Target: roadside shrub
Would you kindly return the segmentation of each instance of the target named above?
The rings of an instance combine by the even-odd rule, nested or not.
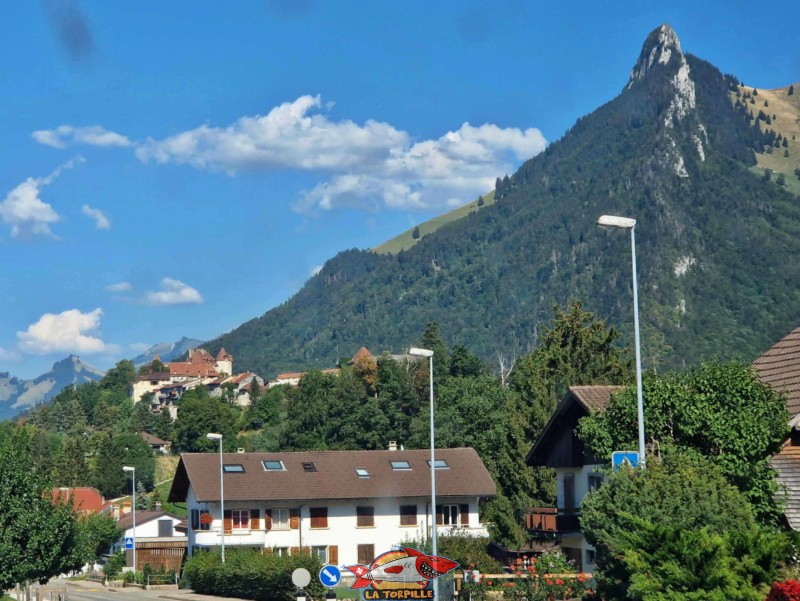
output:
[[[107,579],[113,579],[120,574],[126,563],[125,552],[120,551],[110,556],[103,568],[103,571]]]
[[[296,597],[296,589],[291,580],[291,575],[294,570],[301,567],[305,568],[313,575],[319,572],[322,566],[318,559],[307,554],[288,556],[265,555],[255,549],[226,549],[226,562],[222,564],[220,553],[202,552],[196,554],[187,561],[184,570],[184,581],[197,593],[263,601],[294,601]],[[311,583],[306,590],[312,598],[321,598],[324,594],[324,589],[313,577]]]
[[[788,580],[780,582],[774,582],[765,601],[800,601],[800,583],[796,580]]]

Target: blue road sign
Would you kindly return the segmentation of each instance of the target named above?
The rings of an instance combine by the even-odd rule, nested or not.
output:
[[[324,565],[319,573],[319,579],[323,586],[328,587],[333,587],[339,583],[341,579],[341,572],[339,568],[333,565]]]
[[[636,451],[616,451],[612,453],[612,470],[616,471],[623,465],[627,465],[630,467],[635,468],[639,466],[639,453]]]
[[[132,537],[126,537],[125,540],[125,550],[129,550],[134,548],[134,538]]]

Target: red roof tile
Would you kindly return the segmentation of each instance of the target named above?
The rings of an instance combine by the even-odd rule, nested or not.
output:
[[[104,500],[100,492],[96,488],[90,487],[78,487],[74,488],[57,488],[52,490],[52,497],[54,501],[65,501],[72,497],[74,510],[89,513],[97,513],[101,511],[105,504]]]

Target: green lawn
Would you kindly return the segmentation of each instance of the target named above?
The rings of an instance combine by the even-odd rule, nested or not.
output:
[[[166,501],[167,500],[172,483],[172,479],[159,484],[156,487],[162,499],[162,508],[166,511],[170,512],[182,518],[186,518],[188,514],[186,507],[180,507]]]

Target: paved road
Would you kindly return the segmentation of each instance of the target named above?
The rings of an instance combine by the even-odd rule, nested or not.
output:
[[[59,601],[59,594],[66,591],[68,601],[106,601],[110,600],[123,601],[143,601],[151,599],[159,599],[177,601],[232,601],[228,598],[196,594],[186,590],[151,590],[147,591],[135,588],[107,588],[100,583],[81,581],[52,580],[46,585],[42,587],[41,601]],[[35,601],[37,598],[34,593],[36,587],[32,587],[32,594],[31,599]],[[19,597],[21,601],[25,597]]]

